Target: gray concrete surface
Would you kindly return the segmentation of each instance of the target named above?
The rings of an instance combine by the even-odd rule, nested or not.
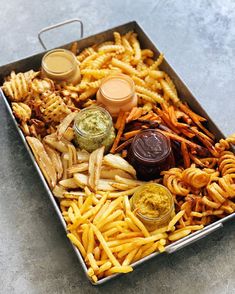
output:
[[[9,117],[1,100],[0,103],[0,230],[0,293],[25,293],[158,293],[177,294],[199,293],[230,294],[235,293],[235,221],[226,222],[224,229],[173,255],[159,257],[138,268],[132,273],[121,277],[99,288],[95,288],[89,284],[71,248],[52,206]],[[170,1],[166,0],[121,1],[111,1],[79,0],[61,1],[0,0],[1,7],[0,14],[0,65],[41,51],[36,35],[41,28],[69,18],[80,17],[84,22],[86,35],[135,19],[144,27],[196,96],[201,103],[225,134],[235,132],[235,64],[234,60],[235,50],[235,2],[227,0]],[[76,28],[72,27],[60,33],[55,33],[46,39],[52,46],[77,38]]]

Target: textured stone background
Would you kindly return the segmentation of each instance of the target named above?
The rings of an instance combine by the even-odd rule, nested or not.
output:
[[[203,293],[226,294],[235,293],[235,247],[234,220],[226,223],[224,229],[170,256],[162,256],[144,264],[132,273],[97,288],[91,286],[83,273],[82,269],[71,248],[52,206],[9,117],[1,100],[0,102],[0,192],[0,293],[121,293],[177,293]],[[37,39],[37,33],[41,28],[69,18],[78,17],[84,21],[86,36],[131,20],[137,20],[149,34],[198,99],[224,133],[228,134],[235,131],[235,102],[234,98],[235,86],[235,64],[234,60],[235,50],[235,2],[227,0],[169,1],[170,0],[117,1],[79,0],[61,1],[0,0],[1,7],[0,14],[0,65],[42,51]],[[45,39],[51,47],[77,38],[76,27],[72,26],[52,34]]]

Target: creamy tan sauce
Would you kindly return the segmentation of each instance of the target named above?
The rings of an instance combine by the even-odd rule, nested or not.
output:
[[[123,79],[117,78],[108,80],[102,85],[102,93],[106,96],[112,99],[121,99],[126,97],[132,93],[132,91],[131,87],[129,83]]]
[[[47,68],[51,71],[57,73],[63,73],[67,72],[71,70],[73,65],[71,60],[69,56],[64,52],[54,52],[46,56],[44,63],[45,62]]]

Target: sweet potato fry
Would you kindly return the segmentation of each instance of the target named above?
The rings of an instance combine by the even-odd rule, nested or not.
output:
[[[185,113],[195,122],[197,121],[198,123],[198,121],[203,122],[207,121],[206,120],[205,118],[195,113],[185,104],[181,102],[178,105],[179,108]]]
[[[120,111],[116,122],[115,124],[115,128],[118,129],[120,128],[121,124],[121,123],[123,119],[124,112],[122,111]]]
[[[185,142],[181,142],[181,151],[183,156],[184,166],[185,168],[189,168],[190,166],[190,158],[187,146]]]
[[[126,123],[127,123],[133,120],[134,115],[136,112],[138,108],[137,107],[133,107],[131,111],[127,117],[126,119]]]
[[[122,117],[120,124],[120,127],[119,127],[117,135],[115,139],[112,147],[110,151],[110,153],[114,153],[116,148],[117,148],[119,142],[121,138],[123,131],[125,127],[127,112],[125,112]]]
[[[181,131],[177,129],[172,123],[167,113],[168,112],[165,112],[159,108],[155,107],[153,108],[162,120],[174,133],[179,134],[180,132]]]
[[[203,132],[207,134],[211,139],[214,139],[215,136],[202,125],[201,122],[205,122],[206,120],[206,119],[199,115],[195,113],[190,109],[189,109],[187,105],[186,105],[181,102],[178,105],[181,110],[189,116],[192,120],[199,128],[203,130]]]
[[[130,145],[133,139],[134,138],[131,138],[127,140],[120,145],[115,149],[115,152],[118,153],[128,146],[129,145]]]
[[[123,134],[123,135],[125,139],[126,140],[127,140],[133,137],[141,131],[142,130],[133,130],[135,131],[131,131]]]
[[[158,131],[162,133],[171,139],[181,142],[184,142],[189,146],[193,148],[197,149],[198,146],[201,147],[195,143],[184,138],[178,135],[168,132],[160,130]]]

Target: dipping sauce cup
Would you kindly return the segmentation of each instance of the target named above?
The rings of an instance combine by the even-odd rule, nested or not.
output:
[[[42,75],[58,82],[62,82],[64,81],[68,83],[72,83],[74,85],[78,84],[81,78],[80,70],[78,62],[75,55],[70,51],[65,49],[56,49],[50,51],[45,54],[42,60]]]
[[[138,178],[144,180],[150,180],[155,179],[159,177],[161,171],[167,170],[174,166],[174,157],[172,152],[170,140],[164,135],[158,131],[154,129],[148,129],[141,132],[135,136],[133,140],[129,149],[127,159],[130,163],[136,170]]]
[[[114,75],[110,75],[103,79],[102,83],[97,93],[97,102],[101,105],[108,110],[112,117],[117,117],[120,111],[130,111],[133,107],[137,106],[137,96],[135,92],[134,82],[129,76],[122,74],[116,74]]]
[[[131,205],[131,209],[135,212],[136,216],[142,221],[149,230],[154,230],[161,227],[166,226],[175,215],[174,200],[172,195],[168,189],[162,185],[154,183],[149,183],[141,186],[139,188],[133,195],[130,200]]]
[[[115,131],[113,125],[112,119],[109,113],[103,108],[94,106],[83,109],[79,112],[76,117],[74,122],[75,140],[76,144],[82,149],[84,149],[89,152],[91,152],[105,145],[105,152],[109,151],[110,148],[113,143],[115,136]]]

